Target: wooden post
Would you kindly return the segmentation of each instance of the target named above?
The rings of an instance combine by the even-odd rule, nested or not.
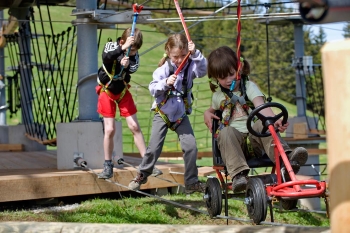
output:
[[[349,232],[350,212],[350,177],[349,173],[350,169],[350,158],[349,154],[350,148],[350,110],[349,106],[350,92],[350,38],[343,41],[328,43],[321,49],[322,55],[323,74],[325,93],[325,104],[326,114],[327,136],[328,158],[328,173],[330,176],[329,185],[330,197],[331,231],[336,233]]]

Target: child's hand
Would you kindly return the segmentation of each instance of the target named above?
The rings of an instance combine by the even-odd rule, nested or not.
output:
[[[283,133],[287,128],[289,125],[288,121],[286,124],[282,125],[282,120],[280,119],[278,120],[274,123],[274,127],[279,129],[279,132]]]
[[[125,67],[128,67],[129,63],[129,57],[126,57],[124,56],[121,61],[120,64]]]
[[[196,48],[195,49],[195,44],[191,41],[189,42],[188,43],[188,47],[189,51],[192,55],[195,54]]]
[[[215,119],[220,120],[220,118],[214,114],[213,114],[209,109],[205,111],[204,114],[204,122],[206,126],[207,126],[211,133],[212,133],[212,119]]]
[[[130,38],[129,36],[124,44],[123,42],[122,49],[122,50],[126,50],[131,46],[134,44],[134,36],[130,36]]]
[[[169,86],[175,85],[174,84],[176,80],[176,75],[174,74],[170,76],[169,76],[166,81],[166,84]]]

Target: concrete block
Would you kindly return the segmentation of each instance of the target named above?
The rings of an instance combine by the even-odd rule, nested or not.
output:
[[[76,167],[73,161],[75,156],[82,156],[87,163],[87,166],[92,169],[102,169],[104,160],[103,137],[104,139],[103,122],[72,122],[70,123],[61,123],[57,124],[57,169],[73,169]],[[113,154],[118,158],[123,158],[122,137],[122,124],[120,121],[116,121],[116,133],[114,137],[114,149]],[[115,167],[122,166],[115,163]]]
[[[8,132],[9,129],[8,126],[0,126],[0,144],[7,144],[9,143]]]
[[[152,195],[163,196],[168,195],[169,193],[168,188],[158,188],[150,190],[150,192]]]
[[[22,144],[24,147],[24,151],[45,151],[46,149],[46,145],[41,144],[38,142],[34,140],[32,140],[25,136],[26,132],[26,128],[24,124],[20,124],[18,125],[14,125],[8,126],[8,143],[11,144]]]

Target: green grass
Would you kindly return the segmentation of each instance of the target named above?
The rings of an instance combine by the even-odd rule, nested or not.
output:
[[[157,199],[147,197],[143,198],[131,198],[126,197],[118,200],[102,199],[95,199],[83,202],[78,208],[67,211],[50,211],[34,214],[33,211],[8,211],[0,212],[0,221],[34,221],[67,222],[94,223],[128,223],[132,224],[139,223],[162,224],[182,224],[217,225],[226,225],[226,220],[220,219],[212,219],[207,215],[173,205]],[[329,219],[322,214],[299,212],[281,212],[277,209],[274,209],[274,214],[275,222],[293,224],[312,226],[321,226],[330,227]],[[201,194],[193,194],[189,196],[182,194],[176,195],[168,195],[161,197],[169,200],[174,201],[182,205],[189,206],[203,211],[207,211],[206,206]],[[247,219],[248,217],[246,207],[242,201],[234,200],[229,200],[228,204],[229,216]],[[251,225],[251,223],[229,220],[228,225],[236,224]],[[270,221],[269,213],[265,221]],[[223,207],[221,215],[225,215]]]

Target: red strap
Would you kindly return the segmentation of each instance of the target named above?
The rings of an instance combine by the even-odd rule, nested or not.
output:
[[[240,35],[241,31],[241,20],[240,22],[241,14],[241,0],[238,0],[237,11],[237,20],[238,18],[237,27],[237,37],[236,41],[237,51],[238,64],[237,71],[237,80],[240,80],[241,77],[240,72],[241,67],[240,56],[241,56],[240,49],[241,39]]]

